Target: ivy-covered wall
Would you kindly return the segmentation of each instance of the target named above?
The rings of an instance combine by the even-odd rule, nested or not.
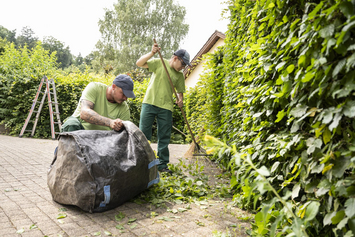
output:
[[[199,116],[189,113],[189,119],[204,126],[208,134],[218,137],[223,143],[207,136],[207,141],[214,145],[215,158],[231,171],[231,184],[234,188],[234,198],[240,206],[256,212],[253,235],[260,236],[355,236],[355,177],[354,173],[355,147],[355,0],[235,0],[230,2],[231,21],[226,35],[225,44],[218,52],[208,57],[210,64],[199,86],[202,93],[195,96],[204,103],[199,109],[205,116]]]

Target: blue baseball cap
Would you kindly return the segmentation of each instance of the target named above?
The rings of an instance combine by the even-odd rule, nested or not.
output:
[[[129,76],[124,74],[120,74],[114,79],[113,84],[121,88],[125,96],[129,98],[134,98],[136,97],[133,92],[134,84],[133,85],[133,80]]]
[[[174,54],[174,55],[179,57],[183,60],[185,64],[191,66],[190,61],[190,56],[188,52],[184,49],[181,49],[177,50]]]

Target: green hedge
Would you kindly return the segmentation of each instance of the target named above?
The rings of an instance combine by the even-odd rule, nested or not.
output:
[[[223,143],[208,136],[206,141],[213,144],[216,158],[231,171],[231,184],[235,191],[234,199],[240,206],[257,212],[252,235],[260,236],[353,236],[355,232],[355,177],[354,172],[355,150],[355,67],[355,1],[335,0],[312,1],[270,0],[235,0],[230,3],[231,19],[224,46],[215,54],[209,56],[210,67],[201,84],[204,92],[198,96],[205,104],[202,110],[207,112],[203,121],[208,133],[219,138]]]
[[[115,77],[113,74],[93,74],[89,68],[82,72],[74,67],[69,71],[64,71],[57,68],[55,54],[49,55],[48,51],[44,50],[40,43],[32,50],[28,50],[26,47],[17,49],[14,45],[2,40],[4,43],[3,50],[0,56],[0,123],[5,125],[11,132],[12,135],[19,135],[31,107],[42,78],[45,74],[49,79],[53,78],[55,82],[61,121],[70,116],[75,110],[83,90],[89,82],[95,81],[110,85]],[[135,100],[128,99],[131,113],[131,121],[139,127],[139,122],[141,105],[148,83],[148,76],[145,71],[136,70],[127,73],[135,80],[135,84],[134,91],[137,97]],[[34,137],[51,138],[50,123],[48,105],[48,100],[46,99],[41,112]],[[176,107],[173,114],[174,126],[183,131],[184,123],[179,108]],[[184,143],[184,137],[178,132],[173,129],[171,143]],[[32,130],[32,123],[30,122],[26,130]],[[42,95],[39,95],[38,101],[42,100]],[[31,134],[26,132],[23,136],[28,136]],[[57,125],[55,125],[55,131],[59,130]],[[156,143],[156,135],[152,140]],[[35,119],[35,114],[33,114],[31,119]],[[44,91],[44,86],[41,90]]]

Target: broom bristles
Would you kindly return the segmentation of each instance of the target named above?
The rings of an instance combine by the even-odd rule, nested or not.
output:
[[[184,155],[185,158],[189,158],[193,157],[193,154],[198,153],[198,149],[195,143],[193,142],[192,142],[189,147],[189,148]]]

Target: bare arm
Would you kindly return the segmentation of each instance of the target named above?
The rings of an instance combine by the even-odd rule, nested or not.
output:
[[[178,101],[176,102],[181,109],[183,106],[183,93],[177,93],[178,96],[177,100]]]
[[[147,68],[148,68],[148,66],[147,61],[155,55],[155,53],[156,53],[161,49],[157,46],[159,45],[155,43],[152,48],[152,51],[147,54],[143,55],[142,57],[137,60],[136,64],[138,67]]]
[[[113,120],[102,116],[93,110],[94,108],[94,103],[91,102],[87,100],[82,100],[81,105],[81,107],[80,118],[87,122],[92,124],[110,127],[110,128],[115,130],[118,131],[123,127],[122,120],[120,119]]]

